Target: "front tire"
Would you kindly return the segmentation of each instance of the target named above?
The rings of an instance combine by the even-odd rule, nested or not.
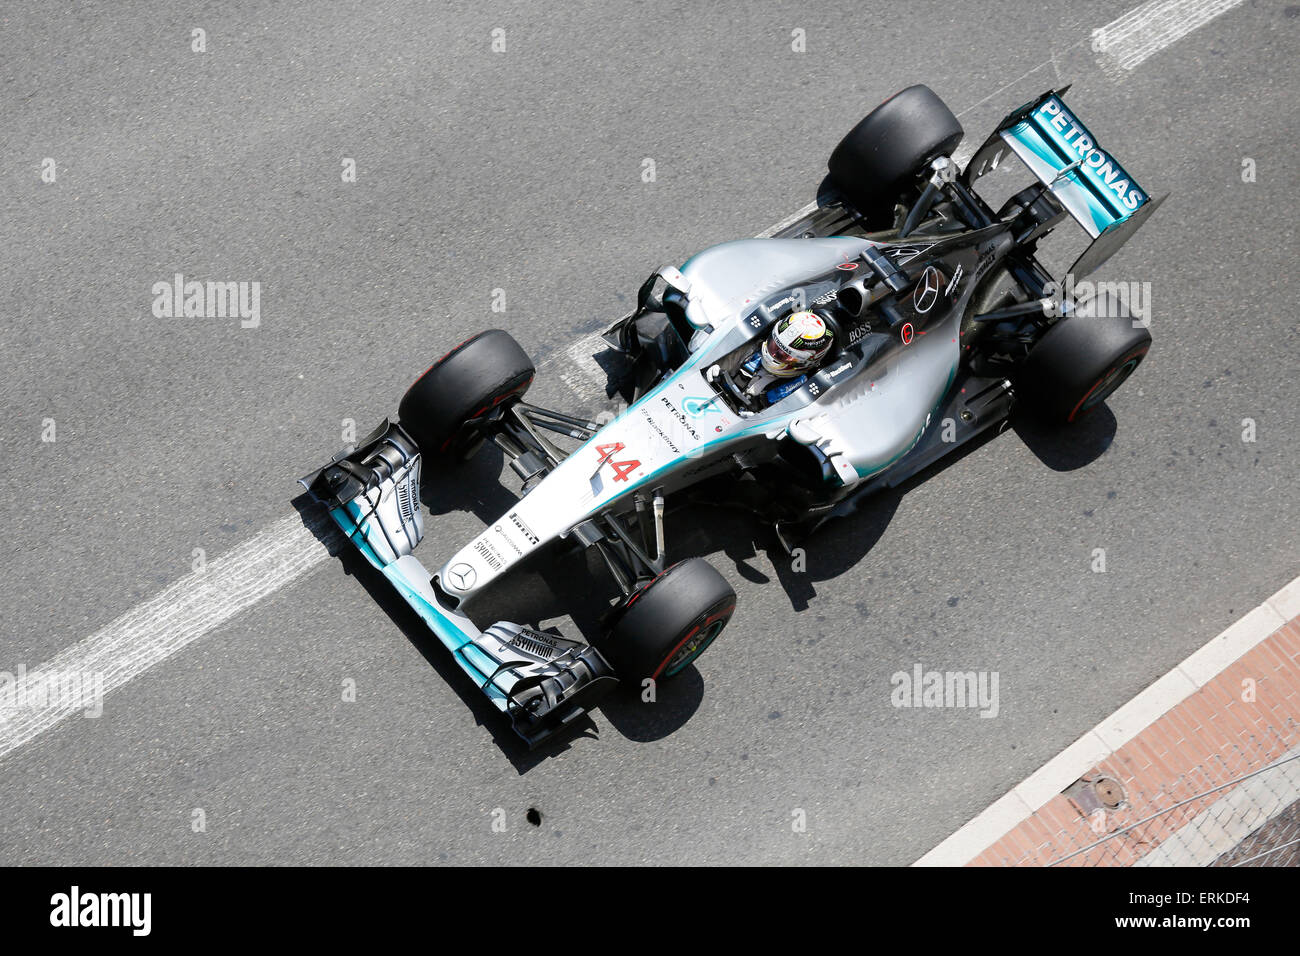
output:
[[[736,605],[736,594],[719,572],[701,558],[692,558],[672,566],[634,593],[599,649],[607,657],[622,680],[638,685],[647,678],[655,680],[670,679],[686,669],[718,636],[732,616]]]
[[[494,329],[481,332],[462,343],[435,363],[408,389],[399,406],[400,424],[414,439],[427,459],[452,450],[464,435],[467,423],[522,395],[532,381],[535,371],[532,361],[517,342],[506,332]]]
[[[1127,309],[1119,309],[1120,314],[1112,315],[1108,299],[1100,296],[1094,309],[1095,317],[1077,315],[1062,320],[1048,330],[1029,352],[1015,381],[1030,407],[1049,420],[1069,424],[1082,419],[1118,389],[1144,359],[1151,345],[1151,334],[1144,326],[1135,327]]]

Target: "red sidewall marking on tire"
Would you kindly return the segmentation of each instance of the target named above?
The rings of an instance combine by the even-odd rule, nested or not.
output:
[[[502,402],[511,396],[528,387],[534,376],[528,376],[530,377],[519,385],[497,396],[487,405],[479,409],[469,416],[470,419],[476,418]]]
[[[1097,381],[1079,401],[1069,415],[1067,422],[1074,422],[1080,409],[1092,395],[1113,373],[1117,371],[1130,361],[1137,357],[1143,356],[1149,351],[1150,345],[1148,344],[1130,353],[1112,365]]]
[[[651,676],[652,680],[657,680],[674,656],[701,628],[706,627],[719,619],[724,618],[734,612],[735,604],[707,619],[695,627],[675,646],[666,654],[660,664]]]
[[[480,337],[486,333],[480,332],[468,338],[460,343],[444,355],[423,372],[412,385],[417,384],[433,370],[444,362],[450,357],[472,341]]]
[[[656,575],[648,582],[639,589],[628,599],[626,604],[623,609],[623,614],[645,593],[662,577],[677,566],[675,565]]]

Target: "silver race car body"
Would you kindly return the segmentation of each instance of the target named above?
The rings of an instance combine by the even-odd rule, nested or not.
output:
[[[481,594],[528,559],[561,542],[599,551],[625,599],[609,614],[622,615],[665,573],[664,500],[706,483],[746,480],[749,506],[773,523],[782,544],[847,511],[867,492],[905,479],[976,436],[1007,423],[1021,372],[1075,303],[1056,299],[1054,282],[1034,257],[1036,241],[1072,215],[1094,240],[1073,267],[1076,278],[1104,262],[1158,206],[1099,147],[1075,160],[1067,150],[1080,141],[1063,126],[1086,131],[1062,104],[1054,91],[1008,115],[961,173],[941,154],[905,182],[883,222],[866,215],[871,195],[853,205],[832,192],[773,238],[724,242],[652,275],[641,288],[636,309],[609,328],[604,339],[623,358],[625,410],[603,425],[522,402],[532,364],[502,331],[516,365],[445,437],[415,431],[404,399],[402,424],[385,422],[367,439],[301,480],[367,560],[385,576],[525,739],[533,745],[585,713],[619,676],[600,647],[507,621],[479,629],[470,614]],[[432,454],[470,453],[487,439],[496,443],[525,485],[516,503],[431,571],[413,553],[423,537],[419,472]],[[781,316],[811,310],[833,331],[833,347],[820,364],[755,400],[735,382]],[[1150,336],[1121,338],[1099,367],[1097,384],[1069,396],[1069,418],[1119,385],[1145,353]],[[1021,157],[1039,180],[994,211],[971,188],[1008,153]],[[872,117],[934,95],[914,86],[859,124],[893,122]],[[681,644],[696,654],[723,626],[712,617],[707,639]],[[565,451],[545,431],[577,439],[577,447]],[[465,390],[465,378],[441,394],[452,399]],[[453,360],[463,343],[426,374]],[[754,488],[775,488],[766,498],[752,494]]]
[[[919,441],[956,375],[960,357],[959,336],[963,302],[973,288],[978,256],[972,244],[938,257],[904,245],[898,258],[934,263],[921,269],[922,283],[903,308],[912,330],[907,344],[876,332],[841,347],[821,371],[774,405],[748,417],[729,407],[717,386],[708,380],[708,370],[728,355],[756,341],[779,311],[830,301],[856,277],[864,250],[891,248],[859,237],[814,239],[763,239],[729,242],[706,250],[669,274],[686,298],[685,314],[693,332],[686,362],[558,465],[511,510],[448,560],[438,572],[444,587],[461,598],[469,598],[535,550],[650,486],[668,495],[732,465],[736,455],[752,462],[775,456],[779,441],[788,439],[816,449],[832,463],[835,482],[847,488],[888,468]]]

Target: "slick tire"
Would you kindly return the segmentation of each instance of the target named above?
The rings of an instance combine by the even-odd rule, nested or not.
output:
[[[645,679],[665,680],[680,674],[716,639],[732,616],[736,605],[736,594],[719,572],[701,558],[691,558],[670,567],[631,596],[609,633],[598,649],[609,659],[620,679],[639,688]]]
[[[506,402],[520,398],[532,381],[535,371],[533,363],[518,343],[505,331],[493,329],[481,332],[463,342],[436,362],[407,390],[399,406],[400,424],[416,442],[426,458],[454,451],[466,440],[467,424]]]
[[[1065,318],[1049,329],[1029,352],[1016,379],[1016,386],[1029,409],[1050,422],[1071,423],[1083,418],[1108,398],[1133,372],[1146,356],[1153,340],[1146,327],[1136,327],[1126,309],[1120,315],[1106,314],[1105,306],[1094,310],[1095,317],[1078,315]]]

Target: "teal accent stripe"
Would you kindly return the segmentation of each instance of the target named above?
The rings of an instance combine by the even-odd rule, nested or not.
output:
[[[500,664],[473,642],[474,634],[464,631],[456,622],[409,585],[397,569],[390,566],[383,569],[383,573],[443,644],[452,652],[452,656],[461,667],[502,711],[506,706],[506,691],[515,679],[507,670],[497,674],[497,684],[487,684],[488,678]]]
[[[503,712],[508,702],[505,693],[514,682],[514,676],[506,670],[498,674],[494,684],[487,684],[489,676],[496,670],[499,663],[472,642],[478,631],[468,632],[439,607],[428,600],[409,583],[395,564],[384,564],[367,541],[370,528],[369,518],[359,524],[361,506],[354,500],[339,508],[330,509],[331,516],[367,560],[385,576],[400,595],[451,653],[457,663]]]

